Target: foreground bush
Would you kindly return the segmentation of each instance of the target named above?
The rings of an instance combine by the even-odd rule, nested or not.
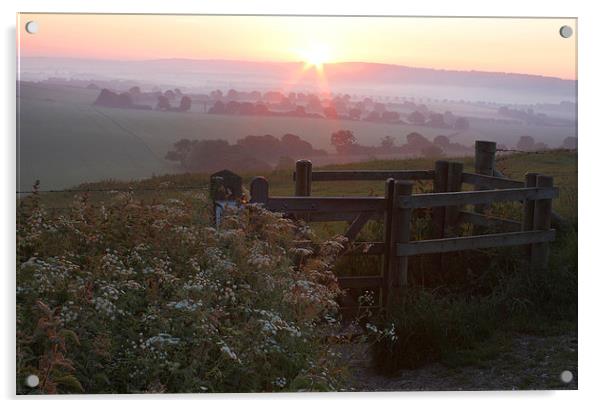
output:
[[[36,195],[19,204],[17,241],[17,393],[44,392],[128,393],[141,392],[229,392],[295,390],[331,390],[336,388],[338,371],[333,368],[334,358],[323,339],[323,334],[335,320],[339,291],[330,267],[342,245],[336,241],[325,242],[317,252],[295,247],[295,240],[306,238],[307,230],[285,219],[254,206],[228,213],[218,230],[212,226],[210,202],[202,195],[186,194],[158,203],[142,203],[129,194],[119,193],[103,204],[91,204],[85,196],[77,197],[67,215],[49,216]],[[32,374],[39,376],[40,384],[34,388],[25,387],[25,379]]]

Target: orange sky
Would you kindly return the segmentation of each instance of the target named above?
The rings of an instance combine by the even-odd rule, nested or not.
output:
[[[576,35],[568,39],[561,38],[558,31],[561,25],[571,25],[576,32],[576,20],[572,19],[464,18],[295,17],[135,15],[20,14],[17,21],[21,56],[37,56],[136,60],[167,58],[224,59],[270,61],[305,61],[318,51],[324,62],[358,61],[388,63],[419,67],[523,73],[576,79]],[[33,20],[39,23],[39,32],[33,36],[24,31],[25,22]]]

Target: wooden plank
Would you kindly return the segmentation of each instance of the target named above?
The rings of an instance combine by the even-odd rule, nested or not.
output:
[[[372,213],[366,212],[362,212],[356,217],[347,230],[344,235],[351,241],[355,239],[361,230],[364,226],[372,217]]]
[[[472,173],[462,172],[462,182],[476,186],[488,189],[499,189],[518,188],[525,187],[524,182],[510,179],[491,176],[483,175]]]
[[[521,231],[521,223],[517,221],[496,217],[483,215],[478,213],[466,211],[461,211],[459,219],[461,223],[469,223],[475,225],[486,227],[493,227],[504,228],[510,231]]]
[[[308,221],[313,222],[326,222],[343,221],[350,222],[354,221],[358,214],[350,212],[340,213],[326,212],[322,213],[316,212],[318,213],[312,212],[314,213],[310,213]],[[382,219],[382,215],[377,212],[371,212],[370,215],[370,219]]]
[[[490,190],[478,191],[420,194],[409,197],[398,197],[397,202],[399,207],[406,208],[425,208],[458,205],[481,204],[489,204],[502,201],[518,201],[540,199],[549,199],[558,197],[558,188],[541,188],[522,188],[499,190]]]
[[[391,171],[369,170],[344,170],[340,171],[312,171],[312,181],[333,181],[384,180],[391,178],[398,180],[426,180],[433,179],[435,174],[434,170],[405,170]],[[292,179],[296,180],[296,174],[294,174]]]
[[[355,242],[350,244],[349,243],[349,248],[345,251],[345,255],[383,255],[385,252],[385,242]]]
[[[282,196],[280,197],[269,197],[266,207],[269,211],[288,212],[304,211],[313,212],[384,212],[385,202],[384,197],[296,197]]]
[[[381,276],[353,276],[349,277],[337,277],[338,283],[341,288],[360,288],[381,287],[383,281]]]
[[[408,256],[422,254],[450,252],[494,247],[522,245],[532,243],[547,242],[555,239],[555,230],[549,230],[545,231],[527,231],[492,234],[476,236],[417,241],[397,245],[397,256]]]

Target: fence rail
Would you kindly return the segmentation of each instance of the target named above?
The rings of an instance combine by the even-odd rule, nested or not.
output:
[[[528,172],[523,181],[500,177],[494,166],[496,147],[495,142],[477,141],[475,145],[475,173],[464,172],[462,162],[436,161],[434,170],[399,170],[385,171],[363,170],[335,171],[312,171],[311,161],[299,160],[293,177],[295,181],[295,197],[270,197],[268,181],[262,177],[256,177],[251,184],[251,202],[260,203],[270,210],[283,212],[308,221],[345,221],[350,224],[345,235],[351,240],[345,254],[356,255],[383,255],[381,276],[353,276],[339,277],[339,284],[345,288],[379,287],[381,291],[381,305],[390,305],[399,294],[399,289],[408,283],[408,257],[423,254],[443,254],[448,252],[507,246],[526,246],[532,268],[546,269],[549,253],[549,242],[555,239],[555,230],[551,228],[552,213],[551,202],[560,195],[551,177]],[[385,197],[311,197],[312,181],[381,180],[385,182]],[[432,208],[433,239],[412,241],[410,235],[412,211],[418,208]],[[519,201],[523,203],[523,222],[489,215],[487,210],[493,203]],[[382,242],[353,242],[364,225],[372,219],[383,219],[384,235]],[[413,194],[413,181],[417,180],[432,180],[434,193]],[[477,236],[458,236],[458,226],[463,223],[472,224]],[[486,227],[498,228],[505,232],[484,233]],[[474,185],[475,191],[462,191],[463,184]],[[474,205],[474,212],[463,209],[467,205]],[[440,269],[447,267],[442,256]]]
[[[495,202],[520,201],[528,200],[549,199],[558,197],[558,188],[516,188],[500,190],[490,190],[441,193],[422,194],[398,198],[398,206],[402,208],[421,208],[484,204],[492,204]]]
[[[344,171],[311,171],[311,181],[369,181],[386,180],[390,178],[397,180],[429,180],[433,179],[435,174],[434,170],[408,170],[390,171],[368,170],[348,170]],[[293,175],[293,180],[296,181],[297,177],[296,171]]]

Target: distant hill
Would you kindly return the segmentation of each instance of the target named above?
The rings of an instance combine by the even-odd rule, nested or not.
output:
[[[35,57],[24,57],[21,61],[21,79],[38,80],[53,76],[88,78],[115,78],[185,86],[227,84],[243,87],[284,85],[309,86],[317,83],[317,72],[312,69],[304,69],[304,62],[265,62],[222,60],[165,59],[134,61],[100,60]],[[342,62],[324,65],[324,70],[329,86],[341,90],[346,87],[355,89],[359,88],[374,89],[375,85],[389,88],[393,85],[400,87],[414,86],[468,88],[464,98],[471,99],[471,89],[481,88],[521,94],[532,93],[543,95],[553,95],[557,101],[564,99],[575,102],[576,81],[550,77],[513,73],[445,70],[388,64],[359,62]]]

